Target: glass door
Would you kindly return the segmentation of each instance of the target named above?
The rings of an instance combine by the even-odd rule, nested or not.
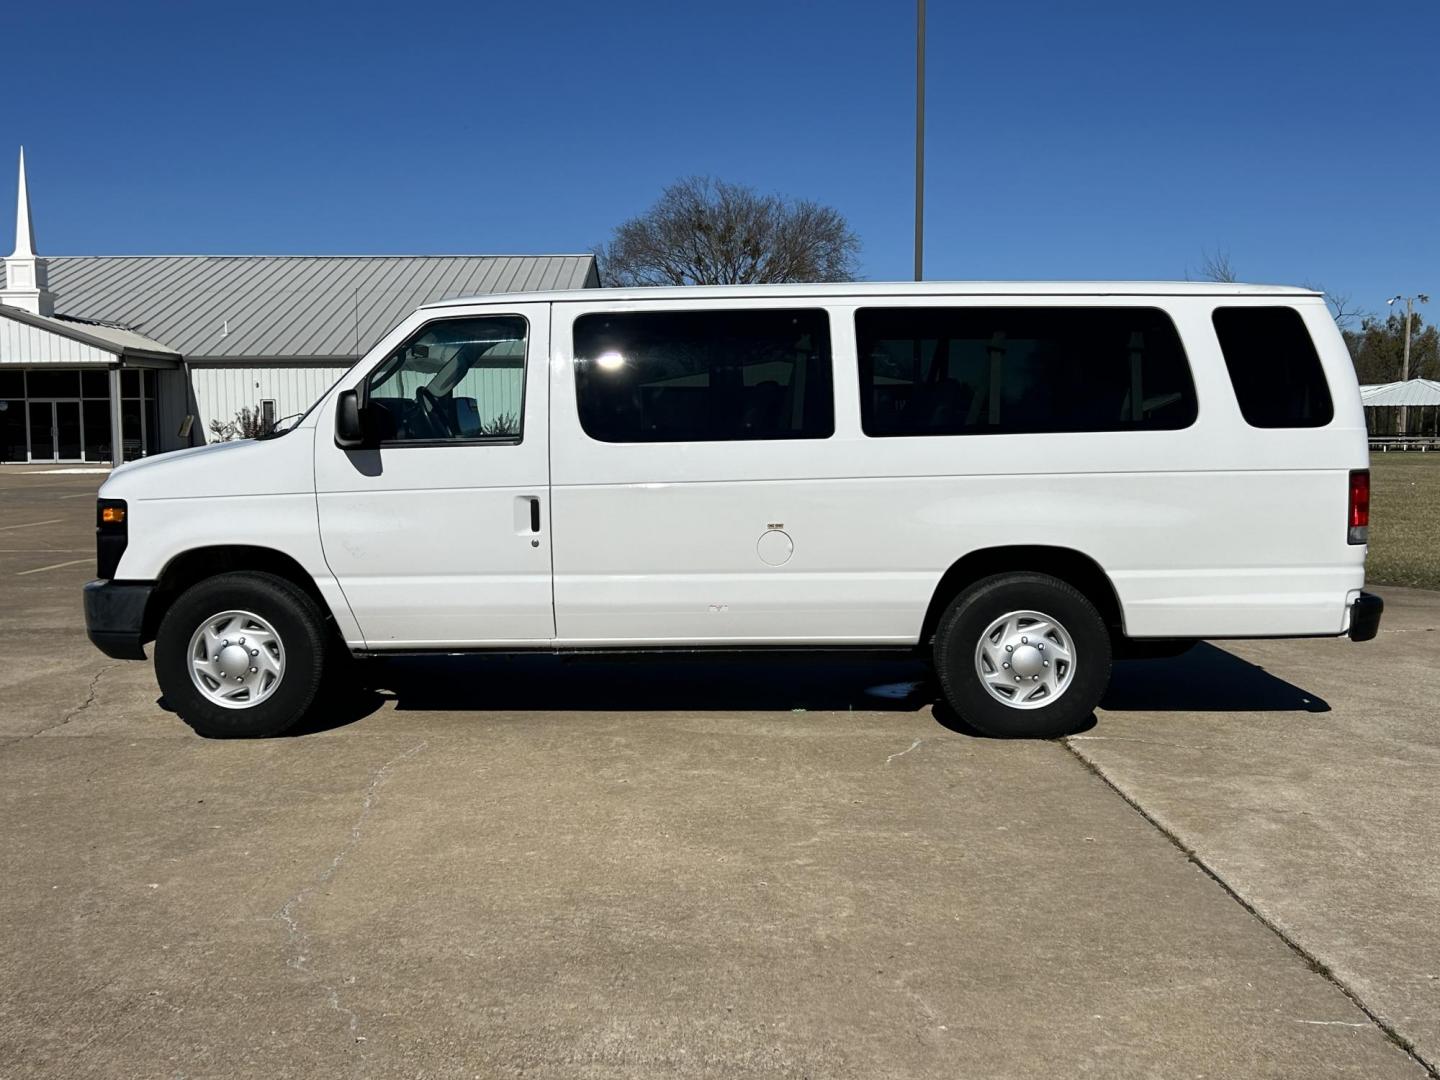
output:
[[[32,400],[28,404],[30,461],[38,462],[80,461],[84,459],[83,446],[81,404],[77,401]]]
[[[28,402],[30,434],[30,461],[55,461],[55,452],[54,402],[49,401],[33,401]]]

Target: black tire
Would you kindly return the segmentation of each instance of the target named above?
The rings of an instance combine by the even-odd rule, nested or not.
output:
[[[325,676],[331,645],[324,614],[314,599],[290,581],[262,571],[221,574],[190,587],[170,606],[159,626],[154,652],[157,679],[167,703],[200,735],[210,738],[258,738],[279,735],[303,719],[313,704]],[[283,643],[285,658],[283,674],[268,696],[247,708],[229,708],[214,703],[201,693],[190,677],[190,639],[205,620],[229,609],[250,612],[269,622]]]
[[[987,735],[1014,738],[1057,738],[1077,731],[1088,721],[1108,686],[1111,666],[1111,644],[1108,630],[1094,605],[1080,592],[1061,579],[1035,572],[1015,572],[991,576],[975,583],[954,598],[939,620],[933,646],[934,665],[945,699],[962,720]],[[1051,703],[1032,709],[1019,709],[996,698],[985,686],[977,669],[976,650],[988,627],[1003,615],[1024,611],[1040,612],[1059,621],[1072,639],[1075,659],[1072,677]]]

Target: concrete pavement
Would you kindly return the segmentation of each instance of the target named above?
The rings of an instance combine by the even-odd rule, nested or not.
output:
[[[1345,641],[1227,643],[1226,652],[1255,667],[1257,679],[1283,676],[1304,709],[1285,708],[1285,690],[1274,690],[1273,706],[1233,713],[1224,707],[1181,711],[1106,711],[1094,731],[1069,739],[1071,747],[1304,951],[1330,970],[1434,1069],[1440,1060],[1440,799],[1440,593],[1382,588],[1387,607],[1378,641],[1358,646]],[[1123,683],[1118,694],[1162,698],[1171,679],[1246,703],[1250,696],[1204,676],[1211,657],[1198,653]]]
[[[1067,743],[1007,743],[971,737],[931,708],[923,669],[913,663],[437,661],[390,666],[386,691],[344,708],[298,737],[240,744],[203,742],[161,708],[149,665],[113,662],[88,647],[78,620],[78,590],[90,563],[26,572],[90,555],[95,477],[0,475],[4,525],[55,521],[0,534],[0,1076],[370,1076],[1253,1077],[1423,1077],[1434,1060],[1440,960],[1434,845],[1435,665],[1440,596],[1394,593],[1379,642],[1263,642],[1202,648],[1178,661],[1123,665],[1095,727]]]

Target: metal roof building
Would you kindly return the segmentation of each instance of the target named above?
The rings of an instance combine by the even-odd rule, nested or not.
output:
[[[591,288],[599,284],[594,255],[294,256],[39,256],[35,249],[22,151],[17,202],[15,250],[0,267],[0,461],[110,461],[118,444],[125,458],[205,441],[212,422],[228,423],[243,408],[272,407],[277,417],[303,410],[405,315],[425,303],[481,294]]]
[[[1440,434],[1440,381],[1421,378],[1360,386],[1361,400],[1366,413],[1368,429],[1372,438],[1372,446],[1379,442],[1397,441],[1401,444],[1427,446]]]
[[[123,326],[162,343],[193,361],[267,359],[352,361],[419,305],[445,299],[484,294],[593,287],[597,282],[593,255],[519,256],[460,255],[456,256],[77,256],[48,258],[49,286],[66,317]]]
[[[1408,380],[1366,385],[1360,387],[1362,403],[1365,407],[1440,406],[1440,381],[1418,378]]]

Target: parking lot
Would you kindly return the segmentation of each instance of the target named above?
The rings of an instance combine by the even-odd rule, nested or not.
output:
[[[0,1076],[827,1077],[1436,1077],[1440,1054],[1440,593],[1389,588],[1380,639],[1204,644],[1180,659],[1121,665],[1094,727],[1061,743],[1007,742],[978,738],[933,703],[924,668],[914,662],[488,659],[410,661],[381,669],[385,688],[294,737],[251,743],[204,742],[161,706],[150,665],[108,660],[85,641],[78,588],[92,573],[95,475],[0,471]]]

